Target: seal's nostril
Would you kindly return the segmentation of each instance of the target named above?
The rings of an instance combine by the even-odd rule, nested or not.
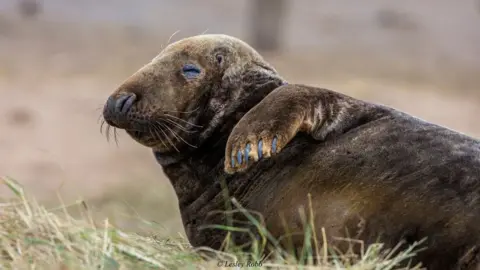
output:
[[[118,94],[110,96],[107,101],[104,107],[103,114],[104,118],[107,122],[107,123],[116,127],[119,127],[125,123],[126,121],[127,114],[134,104],[137,99],[136,95],[132,93],[121,93],[123,94]]]
[[[123,95],[121,96],[115,101],[114,110],[116,113],[121,112],[123,106],[125,102],[128,98],[128,96],[127,95]]]
[[[125,113],[129,111],[136,99],[136,95],[135,94],[131,94],[128,98],[124,103],[124,104],[122,108],[122,113]]]
[[[115,112],[124,114],[128,112],[128,111],[132,106],[136,98],[135,94],[124,94],[117,99],[115,105]]]

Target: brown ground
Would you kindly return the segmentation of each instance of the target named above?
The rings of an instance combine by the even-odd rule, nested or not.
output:
[[[65,199],[72,200],[81,197],[94,198],[94,204],[113,216],[111,207],[117,209],[118,203],[124,200],[135,206],[142,215],[161,222],[168,232],[179,231],[176,199],[171,188],[148,149],[136,144],[120,131],[118,146],[100,134],[98,118],[105,99],[125,78],[154,56],[174,31],[164,30],[161,34],[153,35],[107,26],[93,28],[42,22],[24,22],[8,16],[0,17],[0,174],[18,179],[31,193],[44,200],[56,200],[55,192],[62,185],[61,193]],[[415,54],[406,60],[401,49],[396,57],[392,52],[386,57],[376,57],[377,50],[357,50],[352,46],[342,45],[320,50],[310,47],[302,51],[291,49],[279,54],[266,56],[289,81],[316,85],[334,89],[361,98],[390,105],[420,117],[480,138],[480,110],[478,94],[480,68],[443,59],[441,64],[428,68],[415,62]],[[128,221],[117,217],[121,225],[129,226]],[[11,195],[0,187],[0,195]]]

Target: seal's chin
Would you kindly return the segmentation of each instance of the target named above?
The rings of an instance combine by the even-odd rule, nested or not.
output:
[[[162,147],[162,142],[153,132],[145,131],[147,130],[129,129],[125,129],[126,133],[133,139],[137,142],[144,146],[157,149],[157,148]]]
[[[125,129],[126,133],[133,139],[138,143],[144,146],[152,149],[160,153],[168,153],[174,151],[176,146],[171,146],[174,141],[172,138],[166,138],[166,134],[158,132],[153,129],[144,129],[140,130],[136,129]]]

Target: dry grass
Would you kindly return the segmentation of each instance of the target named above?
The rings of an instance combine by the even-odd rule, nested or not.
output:
[[[282,250],[278,250],[269,259],[259,258],[260,248],[247,254],[238,252],[235,247],[229,248],[229,253],[212,252],[213,256],[201,256],[192,249],[182,236],[159,239],[153,235],[147,236],[122,231],[111,224],[108,219],[98,222],[93,218],[85,202],[80,201],[72,205],[66,205],[53,209],[48,209],[26,194],[20,184],[10,178],[4,178],[3,183],[17,196],[13,199],[0,203],[0,246],[1,252],[0,269],[169,269],[232,269],[225,266],[229,263],[235,265],[234,269],[239,269],[241,263],[245,268],[248,261],[261,263],[261,267],[247,267],[253,269],[319,269],[399,269],[398,263],[408,261],[419,249],[414,245],[392,257],[392,251],[382,249],[382,244],[377,244],[366,248],[361,256],[352,261],[351,256],[343,255],[330,255],[321,257],[317,265],[312,265],[312,255],[318,252],[322,255],[324,251],[311,247],[307,249],[306,256],[297,261]],[[82,214],[80,218],[73,218],[69,212],[72,207],[79,209]],[[252,222],[258,226],[260,224],[245,212]],[[263,229],[264,237],[269,238],[268,232]],[[235,205],[242,211],[246,211],[237,204]]]

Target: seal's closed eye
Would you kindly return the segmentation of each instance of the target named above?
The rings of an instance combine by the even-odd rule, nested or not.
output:
[[[183,74],[184,74],[187,79],[192,79],[198,76],[201,72],[201,71],[196,65],[190,64],[185,64],[182,69]]]

